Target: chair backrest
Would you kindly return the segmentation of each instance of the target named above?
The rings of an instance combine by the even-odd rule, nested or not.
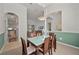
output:
[[[51,49],[53,46],[55,52],[56,47],[56,35],[53,33],[49,33],[50,39],[51,48],[50,46]]]
[[[56,49],[56,35],[54,35],[54,43],[53,41],[54,45],[54,49]]]
[[[32,32],[31,33],[31,37],[36,37],[37,36],[36,31]]]
[[[36,31],[37,36],[38,36],[42,35],[42,31]]]
[[[50,41],[51,48],[52,48],[54,39],[54,33],[49,33]]]
[[[54,33],[49,33],[49,35],[52,39],[54,37]]]
[[[27,47],[24,39],[21,37],[22,47],[22,53],[23,55],[27,54]]]
[[[49,48],[49,37],[47,38],[45,38],[44,43],[44,54],[48,52]]]

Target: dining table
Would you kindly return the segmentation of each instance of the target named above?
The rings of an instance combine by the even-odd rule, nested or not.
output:
[[[43,35],[39,36],[30,38],[27,39],[27,42],[33,45],[36,49],[36,55],[37,55],[39,51],[39,47],[44,44],[45,37],[46,38],[50,36],[48,35]]]

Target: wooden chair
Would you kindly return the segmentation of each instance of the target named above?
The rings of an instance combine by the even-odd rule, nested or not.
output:
[[[43,53],[43,55],[44,55],[48,52],[50,56],[49,45],[49,37],[47,38],[45,38],[44,43],[39,49],[39,51]]]
[[[32,32],[31,33],[31,37],[36,37],[37,36],[36,31]]]
[[[54,37],[54,33],[49,33],[49,40],[50,38],[49,48],[52,55],[53,53],[52,49],[54,45],[54,43],[53,45]]]
[[[27,47],[25,40],[21,37],[22,45],[22,55],[30,55],[34,53],[35,53],[36,49],[35,48],[31,46]]]
[[[38,36],[42,35],[42,31],[36,31],[37,36]]]
[[[51,49],[51,55],[52,53],[52,48],[54,48],[54,53],[56,50],[56,35],[53,33],[49,33],[50,39],[50,44],[49,48]]]
[[[56,35],[54,35],[54,39],[53,43],[54,47],[54,52],[56,52]]]

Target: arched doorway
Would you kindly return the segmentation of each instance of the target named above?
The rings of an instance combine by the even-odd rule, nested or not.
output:
[[[6,14],[6,34],[7,42],[13,42],[18,40],[18,29],[19,31],[18,26],[18,16],[14,13],[9,12],[7,13]]]

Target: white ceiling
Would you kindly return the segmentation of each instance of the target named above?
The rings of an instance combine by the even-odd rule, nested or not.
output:
[[[44,9],[52,3],[23,3],[22,5],[26,6],[27,8],[27,19],[31,19],[34,20],[32,19],[36,20],[39,19],[37,18],[44,15]]]
[[[54,3],[38,3],[39,5],[45,8],[46,8],[53,4]]]
[[[38,17],[43,16],[44,8],[41,6],[35,3],[30,4],[32,3],[24,3],[23,5],[27,7],[27,18],[30,19],[38,19]]]

